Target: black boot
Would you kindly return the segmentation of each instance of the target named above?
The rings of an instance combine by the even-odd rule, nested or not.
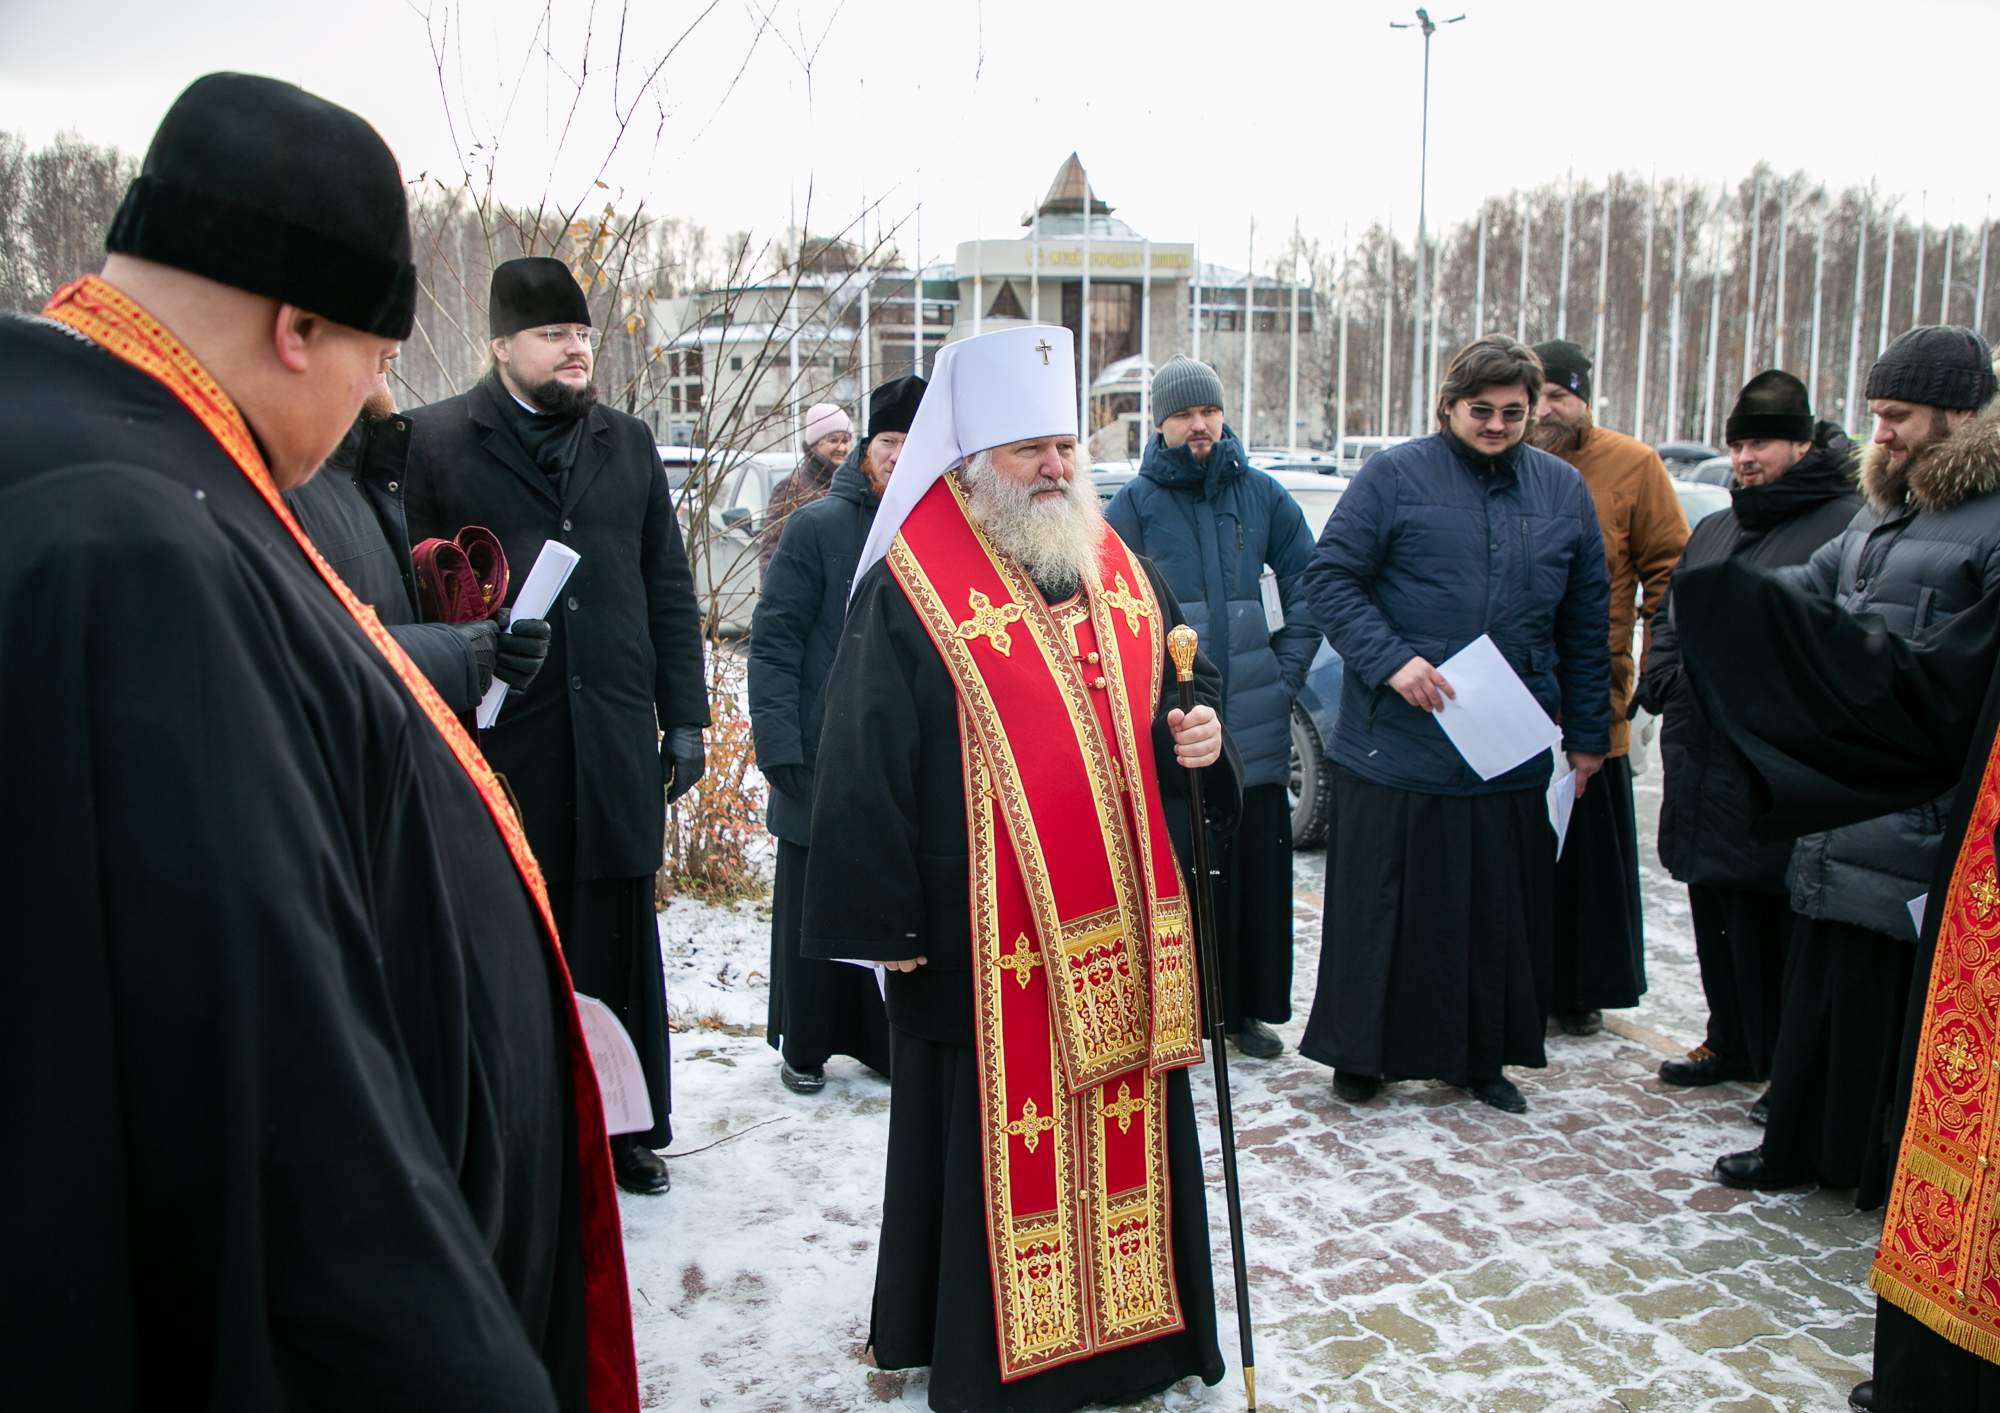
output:
[[[1229,1039],[1234,1042],[1238,1050],[1246,1057],[1263,1059],[1275,1057],[1283,1052],[1285,1046],[1273,1029],[1261,1020],[1245,1017],[1241,1031],[1230,1035]]]
[[[1334,1076],[1334,1089],[1337,1096],[1350,1103],[1364,1103],[1375,1097],[1381,1081],[1378,1077],[1363,1075],[1337,1069]]]
[[[639,1195],[655,1195],[667,1192],[671,1188],[669,1171],[660,1156],[632,1135],[614,1135],[610,1141],[615,1180],[621,1189]]]
[[[1757,1077],[1747,1063],[1726,1058],[1702,1045],[1689,1052],[1685,1059],[1664,1061],[1658,1075],[1664,1082],[1685,1087],[1706,1086],[1729,1081],[1753,1080]]]
[[[1768,1089],[1753,1102],[1748,1112],[1749,1121],[1759,1127],[1767,1126],[1770,1113],[1770,1095]]]
[[[1850,1392],[1848,1400],[1850,1409],[1857,1413],[1883,1413],[1887,1406],[1877,1394],[1875,1381],[1871,1378],[1856,1385]]]
[[[1600,1033],[1603,1029],[1601,1010],[1589,1010],[1558,1012],[1556,1018],[1559,1026],[1567,1034],[1574,1037],[1587,1037]]]
[[[1526,1099],[1512,1082],[1502,1076],[1488,1079],[1467,1082],[1467,1088],[1479,1101],[1504,1112],[1516,1114],[1525,1113],[1528,1108]]]
[[[795,1068],[788,1062],[781,1062],[781,1081],[786,1088],[798,1094],[815,1094],[824,1089],[826,1081],[823,1066]]]

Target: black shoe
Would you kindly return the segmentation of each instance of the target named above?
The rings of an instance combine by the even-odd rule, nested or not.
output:
[[[670,1173],[658,1154],[630,1135],[616,1135],[610,1141],[615,1181],[622,1190],[639,1195],[656,1195],[670,1190]]]
[[[1265,1059],[1274,1057],[1284,1052],[1283,1042],[1273,1029],[1261,1020],[1245,1018],[1242,1030],[1228,1037],[1245,1057]]]
[[[1850,1392],[1848,1399],[1849,1407],[1857,1413],[1883,1413],[1887,1406],[1877,1395],[1875,1382],[1872,1378],[1856,1385]]]
[[[1593,1010],[1558,1012],[1556,1018],[1561,1029],[1567,1034],[1574,1037],[1586,1037],[1600,1033],[1603,1029],[1602,1011]]]
[[[1481,1102],[1504,1112],[1518,1114],[1527,1112],[1528,1106],[1526,1099],[1512,1082],[1501,1076],[1490,1079],[1468,1083],[1466,1087]]]
[[[1804,1179],[1788,1177],[1776,1173],[1766,1162],[1760,1148],[1729,1155],[1718,1160],[1714,1167],[1714,1174],[1717,1180],[1727,1187],[1740,1190],[1776,1190],[1800,1185]]]
[[[1756,1077],[1747,1064],[1718,1055],[1704,1044],[1689,1052],[1686,1059],[1664,1061],[1658,1075],[1664,1082],[1685,1087],[1706,1086],[1729,1081],[1752,1080]]]
[[[1768,1088],[1751,1106],[1748,1112],[1749,1121],[1759,1127],[1767,1126],[1770,1113],[1770,1098]]]
[[[1377,1077],[1357,1074],[1350,1071],[1335,1070],[1334,1089],[1337,1096],[1350,1103],[1363,1103],[1375,1098],[1381,1082]]]
[[[823,1067],[795,1068],[788,1062],[781,1062],[781,1081],[787,1089],[800,1094],[815,1094],[824,1089],[826,1081]]]

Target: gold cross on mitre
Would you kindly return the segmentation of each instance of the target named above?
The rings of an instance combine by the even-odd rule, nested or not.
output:
[[[1144,1099],[1131,1096],[1128,1082],[1120,1081],[1118,1101],[1111,1103],[1105,1102],[1101,1087],[1096,1093],[1101,1114],[1107,1119],[1115,1117],[1118,1122],[1121,1134],[1128,1133],[1133,1115],[1144,1113],[1146,1106]]]
[[[1033,348],[1041,354],[1044,365],[1049,365],[1049,355],[1053,347],[1043,338]]]
[[[1012,952],[996,960],[994,964],[1001,970],[1012,972],[1022,990],[1027,987],[1032,970],[1042,962],[1039,954],[1032,950],[1029,938],[1023,933],[1017,938]]]
[[[1004,1132],[1021,1138],[1027,1151],[1032,1154],[1038,1146],[1040,1134],[1056,1127],[1056,1119],[1052,1116],[1040,1116],[1034,1099],[1030,1097],[1023,1101],[1020,1118],[1004,1126]]]
[[[1023,608],[1012,602],[996,606],[979,590],[973,588],[968,596],[972,617],[956,626],[955,635],[962,640],[972,641],[982,637],[990,638],[993,647],[1003,655],[1010,656],[1011,639],[1006,626],[1022,618]]]
[[[1115,576],[1116,591],[1104,591],[1101,595],[1102,600],[1109,608],[1123,613],[1128,628],[1135,637],[1139,634],[1139,619],[1152,620],[1153,611],[1142,598],[1133,594],[1124,576],[1120,573]]]

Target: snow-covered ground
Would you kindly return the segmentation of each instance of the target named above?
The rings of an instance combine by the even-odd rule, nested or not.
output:
[[[1857,1279],[1871,1241],[1866,1223],[1823,1194],[1756,1199],[1712,1186],[1705,1173],[1717,1153],[1753,1145],[1745,1088],[1666,1093],[1652,1076],[1663,1046],[1698,1042],[1704,1013],[1683,892],[1656,866],[1658,768],[1638,778],[1651,991],[1641,1008],[1613,1017],[1618,1034],[1550,1041],[1550,1070],[1514,1072],[1533,1107],[1521,1120],[1495,1115],[1443,1086],[1400,1084],[1360,1110],[1331,1097],[1327,1071],[1290,1053],[1264,1065],[1232,1058],[1254,1281],[1260,1404],[1296,1409],[1832,1409],[1866,1353],[1867,1296]],[[845,1058],[831,1062],[825,1092],[806,1098],[784,1091],[761,1031],[768,997],[769,901],[715,910],[677,899],[659,921],[670,1003],[676,1021],[671,1195],[622,1200],[642,1384],[647,1407],[730,1410],[923,1408],[923,1377],[876,1372],[864,1357],[888,1122],[888,1084]],[[1295,1015],[1279,1032],[1295,1047],[1310,1005],[1318,954],[1321,855],[1296,855]],[[1209,1148],[1215,1263],[1226,1313],[1228,1264],[1207,1068],[1194,1075]],[[1182,1385],[1150,1405],[1169,1409],[1242,1407],[1235,1377],[1213,1389]],[[1223,1350],[1235,1369],[1233,1318],[1224,1313]]]

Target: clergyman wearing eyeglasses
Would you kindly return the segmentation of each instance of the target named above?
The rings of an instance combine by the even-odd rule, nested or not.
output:
[[[1331,751],[1335,783],[1318,988],[1301,1053],[1335,1068],[1335,1093],[1352,1104],[1370,1101],[1387,1079],[1442,1079],[1509,1113],[1527,1106],[1502,1066],[1542,1068],[1553,967],[1551,916],[1555,845],[1545,801],[1553,763],[1546,751],[1492,780],[1481,780],[1431,717],[1454,690],[1437,666],[1485,633],[1562,730],[1567,762],[1582,789],[1609,749],[1608,577],[1597,515],[1583,478],[1564,461],[1523,442],[1544,376],[1532,349],[1498,334],[1475,341],[1454,356],[1437,397],[1435,434],[1388,448],[1367,461],[1341,498],[1302,577],[1307,597],[1345,672]]]
[[[643,421],[600,403],[593,378],[598,337],[585,291],[562,261],[534,256],[505,262],[494,270],[489,298],[490,368],[471,390],[412,412],[405,501],[411,539],[452,538],[472,524],[499,536],[509,563],[511,605],[547,539],[577,550],[582,559],[547,617],[553,630],[547,662],[525,691],[512,694],[479,744],[519,801],[525,832],[543,870],[574,987],[617,1011],[638,1050],[657,1123],[646,1133],[612,1136],[615,1176],[628,1191],[663,1192],[668,1174],[653,1150],[668,1144],[668,1040],[653,880],[662,856],[664,803],[691,787],[703,771],[702,729],[708,720],[700,622],[687,558],[653,435]]]

